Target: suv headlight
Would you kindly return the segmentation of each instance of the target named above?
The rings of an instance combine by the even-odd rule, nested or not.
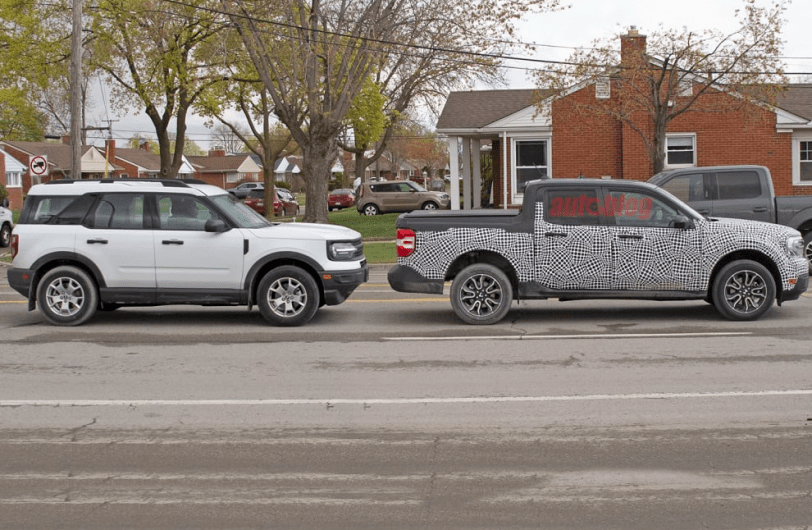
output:
[[[795,257],[804,257],[804,247],[803,238],[798,236],[789,237],[786,241],[787,251],[790,256]]]
[[[363,259],[363,245],[361,240],[354,241],[345,241],[327,242],[327,250],[328,258],[333,261],[350,261],[358,259]]]

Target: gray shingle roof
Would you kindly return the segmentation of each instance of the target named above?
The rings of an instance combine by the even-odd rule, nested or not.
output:
[[[493,90],[452,92],[449,96],[437,123],[437,130],[462,129],[470,129],[483,127],[528,107],[534,103],[534,94],[537,89],[507,89],[505,90]]]

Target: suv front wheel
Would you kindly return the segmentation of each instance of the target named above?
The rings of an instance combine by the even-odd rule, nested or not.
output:
[[[320,298],[318,286],[312,276],[297,266],[282,266],[270,271],[260,282],[257,295],[257,302],[264,318],[273,324],[281,326],[299,326],[308,322],[315,314],[320,304]]]
[[[92,317],[97,309],[98,301],[98,295],[95,283],[85,271],[73,266],[59,266],[46,273],[39,282],[37,290],[37,299],[42,316],[51,324],[65,326],[74,326],[82,324]]]

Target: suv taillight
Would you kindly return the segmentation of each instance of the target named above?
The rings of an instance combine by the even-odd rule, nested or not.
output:
[[[408,257],[415,251],[415,241],[416,239],[414,231],[407,229],[399,229],[397,232],[397,257]]]
[[[17,254],[19,249],[19,237],[16,233],[11,235],[10,246],[11,249],[12,261]]]

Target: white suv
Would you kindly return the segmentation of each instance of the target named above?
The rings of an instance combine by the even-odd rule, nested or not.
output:
[[[8,208],[8,199],[5,197],[0,205],[0,247],[8,247],[10,243],[12,228],[13,230],[13,224],[12,213]]]
[[[84,323],[98,310],[112,310],[124,306],[149,306],[175,304],[259,306],[262,316],[275,325],[292,326],[308,323],[320,306],[340,304],[369,277],[360,234],[345,227],[299,223],[271,223],[218,187],[175,180],[108,180],[94,181],[57,181],[31,187],[11,240],[13,266],[8,272],[9,285],[29,299],[29,310],[33,310],[38,302],[44,319],[55,325],[76,325]]]

